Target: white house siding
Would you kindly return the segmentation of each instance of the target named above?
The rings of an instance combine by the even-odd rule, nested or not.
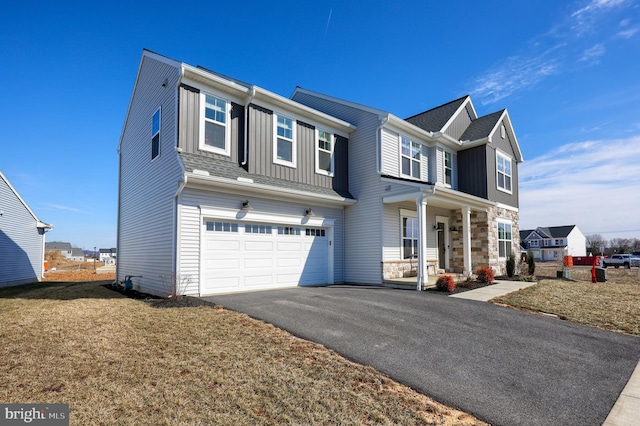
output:
[[[168,285],[164,283],[174,272],[174,263],[173,259],[175,223],[174,196],[179,187],[179,180],[182,175],[182,167],[176,151],[176,125],[177,83],[180,68],[144,54],[142,61],[123,132],[120,148],[120,160],[117,280],[124,280],[126,275],[142,276],[133,280],[134,285],[150,293],[166,294]],[[152,115],[161,106],[160,155],[152,161],[151,157]]]
[[[567,245],[568,251],[567,255],[574,256],[586,256],[586,238],[578,228],[574,227],[567,237]]]
[[[383,174],[394,176],[400,176],[400,160],[399,156],[400,149],[399,134],[383,127],[382,132],[382,170]]]
[[[37,220],[16,194],[10,185],[0,173],[0,209],[2,213],[0,217],[0,287],[36,282],[43,277],[44,243],[44,236],[37,228]]]
[[[334,251],[334,283],[344,282],[345,261],[344,252],[344,228],[343,209],[318,205],[313,205],[308,202],[291,202],[257,197],[252,195],[238,193],[232,194],[187,188],[181,193],[180,220],[179,251],[180,255],[178,267],[179,274],[183,277],[189,277],[189,286],[185,294],[198,294],[200,273],[200,254],[201,250],[200,245],[201,225],[200,206],[204,207],[239,210],[242,200],[249,199],[253,212],[273,214],[299,215],[302,220],[304,210],[311,207],[316,218],[334,219],[332,247]]]

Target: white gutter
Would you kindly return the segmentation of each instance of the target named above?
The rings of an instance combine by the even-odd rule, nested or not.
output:
[[[244,156],[243,160],[241,164],[243,166],[247,164],[248,158],[248,121],[249,107],[256,94],[255,86],[252,86],[249,97],[248,97],[244,107],[245,112],[244,123]]]
[[[382,155],[381,150],[382,152],[382,139],[381,130],[386,124],[389,120],[389,113],[385,116],[380,118],[380,124],[376,130],[376,155],[377,173],[382,176],[382,166],[381,161]]]

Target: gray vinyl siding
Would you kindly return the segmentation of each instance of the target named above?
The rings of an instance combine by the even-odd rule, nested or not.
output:
[[[179,129],[177,146],[185,152],[197,154],[210,158],[238,163],[243,150],[244,140],[244,106],[231,102],[231,115],[230,156],[225,155],[199,149],[199,134],[201,128],[200,117],[200,92],[196,89],[185,86],[179,87]]]
[[[326,188],[341,189],[348,189],[348,178],[346,172],[348,168],[348,139],[334,134],[334,176],[316,173],[316,127],[301,120],[297,120],[295,116],[287,115],[288,118],[296,119],[295,132],[296,156],[296,168],[274,163],[274,112],[266,108],[252,104],[249,108],[249,114],[248,173],[253,174],[258,174],[270,177],[298,182]],[[322,128],[322,130],[331,132],[331,128]]]
[[[383,174],[393,176],[400,177],[401,173],[400,166],[400,153],[399,134],[383,127],[382,132],[382,170]]]
[[[487,155],[487,173],[488,185],[488,199],[497,202],[518,208],[518,171],[517,162],[512,158],[511,162],[512,176],[512,193],[510,194],[497,189],[496,156],[496,151],[494,147],[490,145],[486,145]]]
[[[345,282],[356,283],[381,283],[382,237],[383,208],[381,198],[384,193],[384,187],[377,172],[376,155],[376,131],[381,122],[377,115],[354,107],[314,96],[310,94],[296,93],[293,100],[358,126],[357,130],[351,134],[349,142],[349,188],[352,195],[358,200],[357,204],[345,208],[345,227],[349,236],[345,242],[345,259],[346,265]]]
[[[151,293],[166,294],[166,286],[162,281],[173,274],[175,265],[173,255],[175,226],[174,195],[178,189],[182,173],[182,167],[176,150],[177,94],[176,86],[179,75],[179,68],[144,55],[134,91],[120,145],[120,155],[117,280],[124,280],[126,275],[142,276],[133,280],[133,285]],[[151,161],[151,125],[152,115],[161,106],[160,156]],[[161,84],[168,78],[166,88]]]
[[[486,145],[479,146],[457,152],[458,171],[458,190],[476,196],[487,199],[488,195],[487,150]]]
[[[467,106],[464,111],[459,114],[445,131],[446,134],[458,140],[459,140],[462,135],[467,128],[470,124],[472,120],[471,119],[470,111],[469,110],[470,106]]]
[[[201,230],[200,215],[200,207],[205,206],[218,208],[237,209],[241,200],[248,197],[240,194],[233,194],[218,192],[213,192],[190,188],[186,188],[181,195],[180,206],[181,218],[179,242],[180,260],[178,267],[180,275],[189,278],[189,286],[186,294],[198,294],[201,261],[200,234]],[[320,217],[334,220],[334,238],[332,246],[334,250],[334,283],[344,283],[345,260],[344,255],[344,222],[342,209],[304,203],[286,202],[263,198],[259,198],[252,195],[250,198],[253,211],[264,213],[298,215],[307,208],[312,208],[316,217]]]
[[[0,287],[36,282],[42,278],[44,254],[44,236],[37,226],[37,220],[17,196],[5,180],[0,176],[0,207],[3,212],[0,219]]]

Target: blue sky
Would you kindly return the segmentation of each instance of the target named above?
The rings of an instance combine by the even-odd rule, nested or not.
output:
[[[297,85],[408,117],[469,93],[480,116],[507,107],[526,161],[520,167],[520,228],[576,224],[585,234],[600,233],[606,238],[640,238],[640,5],[637,0],[516,1],[499,0],[446,2],[426,1],[295,1],[275,2],[193,2],[186,4],[158,1],[114,2],[4,2],[0,16],[0,81],[4,82],[0,105],[0,168],[41,220],[56,226],[47,236],[48,241],[66,241],[86,249],[116,246],[118,158],[116,150],[143,47],[191,65],[200,65],[288,97]]]

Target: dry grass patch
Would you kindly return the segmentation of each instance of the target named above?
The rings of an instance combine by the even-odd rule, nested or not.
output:
[[[213,307],[158,309],[142,302],[125,298],[97,283],[53,283],[0,290],[0,342],[0,401],[7,403],[70,403],[71,424],[376,424],[397,424],[478,425],[483,423],[467,414],[446,407],[388,378],[372,368],[353,363],[319,345],[302,340],[272,326],[252,319],[245,315]]]
[[[542,279],[537,285],[494,299],[493,302],[500,303],[523,309],[554,314],[563,319],[582,324],[601,328],[612,331],[640,336],[640,282],[637,277],[638,269],[625,270],[608,268],[606,273],[608,281],[604,283],[591,283],[591,268],[581,268],[573,267],[572,272],[572,280]],[[538,275],[552,276],[551,271],[536,269]],[[556,267],[545,267],[553,270],[555,275]]]

